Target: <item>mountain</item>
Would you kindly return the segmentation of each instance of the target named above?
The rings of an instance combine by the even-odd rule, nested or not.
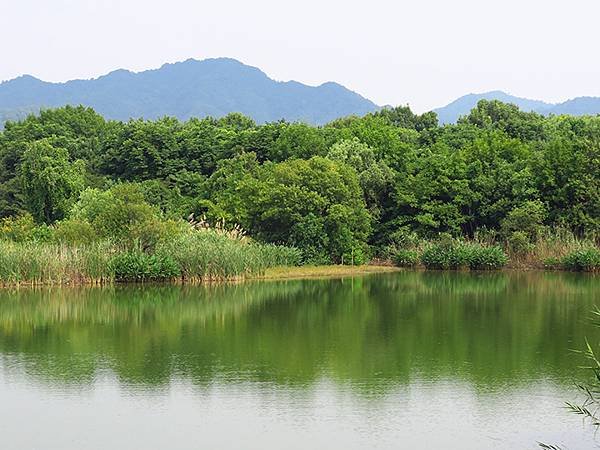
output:
[[[194,117],[214,116],[220,117],[232,112],[240,112],[260,123],[282,119],[320,124],[351,114],[362,115],[379,109],[376,104],[336,83],[330,82],[314,87],[294,81],[280,82],[271,79],[259,69],[228,58],[190,60],[173,64],[165,64],[161,68],[136,73],[125,70],[117,70],[95,79],[70,81],[63,83],[51,83],[26,75],[0,84],[0,111],[3,117],[19,116],[18,111],[36,111],[41,108],[56,107],[68,104],[89,106],[108,119],[127,120],[131,118],[153,119],[167,115],[184,120]]]
[[[541,112],[550,109],[553,105],[542,101],[532,100],[513,96],[501,91],[491,91],[486,93],[476,94],[470,94],[463,96],[443,107],[433,110],[438,114],[439,122],[443,124],[450,123],[455,123],[459,117],[466,115],[476,106],[479,101],[483,99],[488,100],[498,100],[507,103],[511,103],[517,105],[522,111],[532,111]]]
[[[580,97],[556,104],[513,96],[501,91],[492,91],[480,94],[469,94],[462,97],[443,107],[433,110],[438,114],[439,122],[443,124],[450,123],[455,123],[459,117],[467,115],[477,105],[478,101],[483,99],[490,100],[496,100],[517,105],[522,111],[534,111],[544,115],[554,114],[555,115],[567,114],[572,115],[593,115],[600,114],[600,97]]]

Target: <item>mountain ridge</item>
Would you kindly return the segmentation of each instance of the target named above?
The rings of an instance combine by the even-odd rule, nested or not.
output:
[[[80,104],[91,107],[108,119],[125,120],[132,118],[154,119],[168,115],[184,120],[194,117],[214,116],[220,117],[232,112],[242,112],[260,123],[284,119],[290,121],[303,121],[314,124],[323,124],[339,117],[353,114],[361,115],[378,110],[379,106],[357,93],[335,82],[326,82],[316,86],[310,86],[296,81],[278,81],[271,78],[258,68],[244,64],[232,58],[213,58],[202,60],[189,59],[181,62],[163,64],[160,68],[134,72],[124,69],[118,69],[92,79],[76,79],[57,83],[47,82],[30,75],[25,75],[0,83],[0,111],[19,111],[62,106],[68,104]]]
[[[46,82],[28,73],[0,83],[0,129],[6,120],[18,120],[43,108],[61,107],[68,104],[90,106],[107,119],[126,120],[133,118],[154,119],[165,116],[172,116],[184,120],[194,117],[220,117],[233,112],[240,112],[260,123],[280,120],[299,121],[320,125],[341,117],[352,115],[359,116],[382,109],[370,100],[334,81],[328,81],[316,86],[310,86],[294,80],[280,81],[271,78],[259,68],[245,64],[233,58],[212,58],[200,60],[190,58],[184,61],[163,64],[159,67],[137,72],[120,68],[94,78],[69,80],[62,82]],[[557,104],[515,96],[500,90],[467,94],[444,106],[434,109],[441,124],[455,123],[460,117],[469,114],[480,99],[495,100],[516,104],[522,111],[533,111],[546,115],[552,114],[593,115],[600,113],[600,97],[587,96],[577,97]]]
[[[522,111],[531,112],[536,112],[545,115],[560,115],[564,114],[575,115],[593,115],[600,114],[600,97],[586,96],[577,97],[558,103],[552,103],[521,97],[517,97],[500,90],[495,90],[477,94],[473,93],[465,95],[442,107],[432,110],[437,113],[440,124],[445,124],[454,123],[462,116],[468,115],[471,110],[476,106],[478,101],[483,99],[488,100],[496,100],[517,105]]]

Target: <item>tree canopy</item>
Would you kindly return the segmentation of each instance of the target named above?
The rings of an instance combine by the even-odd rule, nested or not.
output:
[[[307,262],[358,261],[379,253],[388,242],[410,232],[428,238],[445,232],[455,236],[472,236],[480,230],[496,232],[501,238],[521,230],[530,239],[543,227],[564,227],[581,236],[600,233],[600,117],[544,116],[520,111],[515,105],[483,100],[455,125],[439,126],[434,113],[415,114],[407,107],[389,108],[361,117],[344,117],[321,127],[281,121],[260,125],[238,113],[219,118],[191,119],[185,122],[166,117],[155,121],[134,120],[127,122],[107,121],[87,107],[68,107],[50,110],[8,123],[0,134],[0,217],[17,216],[28,211],[38,223],[48,224],[71,218],[91,223],[101,234],[106,227],[128,229],[133,227],[140,236],[152,217],[186,218],[191,214],[242,226],[257,240],[298,246]],[[107,204],[101,215],[93,215],[94,205]]]

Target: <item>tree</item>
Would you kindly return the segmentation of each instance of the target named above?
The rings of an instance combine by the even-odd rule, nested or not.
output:
[[[254,236],[264,241],[292,245],[303,250],[305,260],[315,263],[351,261],[353,252],[357,253],[355,262],[361,262],[360,256],[368,252],[367,242],[371,229],[371,219],[366,208],[356,172],[346,164],[315,156],[308,160],[294,159],[279,163],[267,163],[261,166],[257,163],[255,154],[244,154],[223,163],[207,182],[207,212],[211,219],[220,219],[219,215],[231,222],[239,223]]]
[[[73,207],[70,219],[89,223],[97,235],[104,238],[112,239],[121,244],[131,246],[140,246],[144,249],[150,249],[169,232],[178,231],[171,227],[172,223],[164,221],[159,209],[145,202],[143,188],[139,184],[129,183],[120,183],[105,191],[101,191],[97,189],[87,189],[82,192],[78,201]]]
[[[472,124],[480,128],[496,129],[504,131],[511,137],[527,141],[532,140],[539,140],[545,138],[544,117],[537,113],[520,111],[516,105],[504,103],[497,100],[486,100],[484,99],[479,101],[476,107],[472,110],[468,116],[459,119],[459,123],[465,123]]]
[[[327,157],[332,160],[342,162],[353,168],[357,173],[358,177],[364,196],[367,207],[371,215],[374,219],[378,219],[381,215],[383,204],[393,189],[394,173],[384,161],[378,160],[376,158],[374,149],[361,142],[356,138],[349,140],[344,140],[333,145],[328,152]]]
[[[414,129],[417,131],[421,131],[432,128],[436,128],[438,125],[438,118],[436,112],[427,112],[421,115],[415,114],[412,112],[409,106],[400,106],[392,108],[385,107],[380,111],[373,113],[373,116],[385,118],[387,120],[393,125],[401,128]]]
[[[27,207],[37,222],[50,224],[65,217],[84,185],[84,166],[82,161],[69,162],[69,156],[66,149],[53,147],[47,140],[40,140],[30,144],[24,154],[21,168],[23,189],[25,195]]]

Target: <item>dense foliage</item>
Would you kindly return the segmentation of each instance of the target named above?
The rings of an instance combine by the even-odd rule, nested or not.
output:
[[[43,240],[48,233],[60,241],[97,241],[107,239],[152,253],[164,236],[173,234],[191,213],[210,221],[240,224],[255,240],[300,248],[303,262],[361,263],[373,256],[389,257],[400,250],[413,250],[416,242],[448,235],[470,239],[484,234],[491,244],[502,242],[515,254],[526,252],[549,229],[562,228],[580,237],[595,238],[600,229],[600,117],[543,116],[495,101],[483,101],[456,125],[438,126],[435,114],[414,115],[407,107],[387,109],[361,117],[342,118],[321,127],[281,121],[259,125],[241,114],[231,114],[221,119],[192,119],[184,123],[170,117],[152,121],[133,120],[127,123],[107,121],[90,109],[75,106],[46,111],[18,122],[8,122],[0,136],[0,217],[4,217],[3,238]],[[27,213],[36,221],[36,231],[19,237],[19,223],[27,223]]]

